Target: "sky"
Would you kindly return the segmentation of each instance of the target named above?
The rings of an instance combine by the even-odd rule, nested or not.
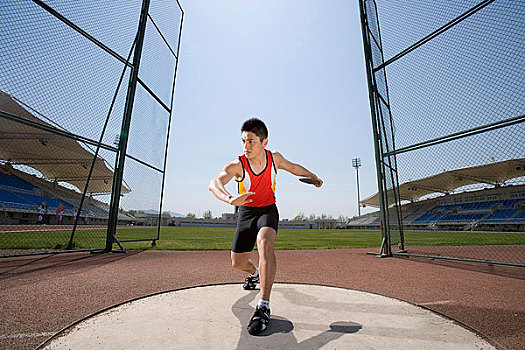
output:
[[[199,217],[209,209],[216,216],[233,211],[233,207],[216,199],[208,189],[209,182],[227,163],[242,154],[240,127],[247,118],[258,117],[265,122],[269,130],[269,141],[267,149],[280,152],[286,159],[304,166],[325,181],[320,189],[299,182],[296,177],[282,170],[278,171],[276,196],[281,218],[291,219],[300,213],[352,217],[358,213],[356,173],[351,159],[359,157],[362,163],[359,173],[361,200],[377,192],[371,124],[358,6],[358,1],[337,0],[321,1],[283,1],[273,0],[259,1],[223,0],[215,1],[194,0],[180,2],[185,12],[168,155],[163,209],[183,214],[194,213]],[[231,193],[237,192],[233,181],[226,186]],[[375,209],[362,207],[362,213]]]

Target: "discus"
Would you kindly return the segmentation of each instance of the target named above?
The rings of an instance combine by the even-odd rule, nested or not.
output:
[[[304,183],[315,185],[319,185],[320,183],[320,181],[311,178],[305,177],[303,178],[299,178],[299,182],[300,181]]]

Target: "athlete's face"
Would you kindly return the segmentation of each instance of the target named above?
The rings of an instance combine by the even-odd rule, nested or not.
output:
[[[256,134],[251,132],[243,131],[241,136],[243,152],[249,160],[255,158],[263,152],[268,142],[268,139],[265,139],[261,142],[260,138]]]

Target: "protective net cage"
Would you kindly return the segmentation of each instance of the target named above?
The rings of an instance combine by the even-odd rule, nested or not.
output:
[[[0,5],[0,256],[9,256],[87,250],[110,250],[117,245],[124,250],[125,242],[143,240],[155,242],[159,239],[166,160],[184,13],[178,0],[126,0],[82,2],[72,1],[4,0]]]
[[[440,258],[483,261],[525,266],[525,38],[525,2],[514,0],[411,1],[360,0],[361,19],[375,144],[379,191],[376,202],[381,209],[383,240],[382,253],[389,255],[419,255]]]

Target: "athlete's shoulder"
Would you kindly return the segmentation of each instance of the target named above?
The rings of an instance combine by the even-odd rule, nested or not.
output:
[[[228,173],[235,176],[240,176],[238,175],[242,174],[242,166],[241,161],[239,157],[237,157],[229,162],[225,165],[224,170]]]
[[[278,169],[281,164],[286,160],[282,154],[280,152],[276,151],[271,151],[272,157],[274,161],[275,165],[276,168]]]
[[[284,158],[280,152],[276,151],[270,151],[270,152],[275,160],[276,157],[281,159]]]
[[[235,158],[228,163],[229,164],[241,164],[241,156],[239,156]]]

